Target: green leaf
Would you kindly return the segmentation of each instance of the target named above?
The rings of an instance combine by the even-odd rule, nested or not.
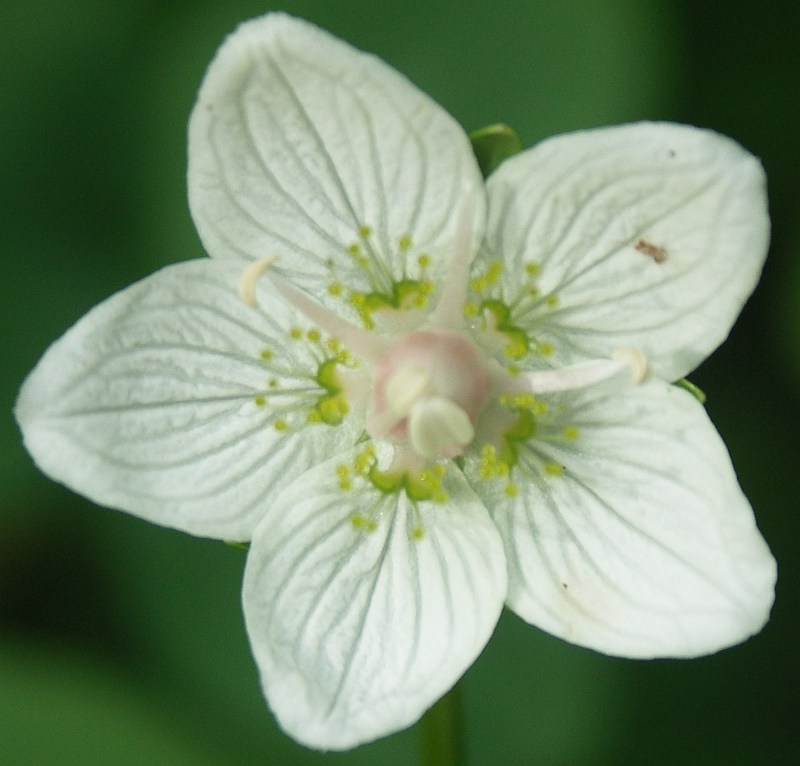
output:
[[[485,179],[499,166],[502,161],[522,150],[522,143],[517,133],[507,125],[500,123],[472,131],[469,135],[475,155]]]

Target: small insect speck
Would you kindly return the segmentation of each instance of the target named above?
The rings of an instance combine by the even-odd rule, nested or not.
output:
[[[655,263],[660,264],[664,262],[667,258],[667,252],[665,248],[653,244],[644,239],[639,239],[634,245],[634,249],[646,256],[652,258]]]

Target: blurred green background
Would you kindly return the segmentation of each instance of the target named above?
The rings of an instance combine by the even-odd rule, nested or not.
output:
[[[793,2],[640,2],[636,0],[561,0],[385,2],[320,0],[273,5],[250,1],[4,0],[0,13],[0,248],[3,265],[0,301],[4,331],[0,413],[0,763],[15,766],[63,765],[416,764],[416,731],[404,732],[349,754],[322,755],[302,749],[279,733],[262,699],[238,607],[243,554],[217,543],[189,538],[89,504],[39,475],[24,452],[10,412],[19,383],[49,343],[100,299],[167,263],[203,255],[185,201],[185,123],[204,69],[222,38],[240,21],[278,7],[316,22],[360,47],[378,53],[438,100],[469,130],[500,120],[515,126],[527,146],[553,133],[647,117],[700,124],[731,135],[763,159],[768,172],[774,229],[772,251],[760,286],[726,344],[692,377],[709,395],[708,409],[728,443],[737,471],[780,566],[776,607],[764,633],[737,648],[694,662],[632,662],[609,658],[564,644],[505,614],[488,648],[465,677],[470,764],[776,765],[800,763],[797,734],[800,694],[797,495],[800,358],[800,83],[800,4]]]

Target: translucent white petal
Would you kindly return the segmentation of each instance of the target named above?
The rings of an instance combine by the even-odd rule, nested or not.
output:
[[[506,566],[500,538],[485,509],[454,467],[443,481],[451,500],[445,504],[420,503],[416,510],[404,495],[383,495],[371,487],[344,491],[338,485],[336,460],[310,470],[282,492],[255,533],[245,572],[243,600],[248,632],[268,701],[284,729],[299,742],[321,749],[345,749],[408,726],[453,685],[485,645],[497,621],[506,592]],[[374,531],[367,528],[371,520],[377,521]]]
[[[28,449],[43,472],[103,505],[125,510],[151,521],[199,535],[246,540],[265,511],[266,496],[317,461],[352,445],[356,433],[348,426],[309,425],[295,431],[293,424],[306,422],[308,408],[323,391],[307,376],[316,373],[318,352],[303,340],[292,340],[289,329],[293,310],[263,283],[258,297],[269,314],[247,307],[237,296],[237,281],[248,262],[238,259],[220,261],[205,259],[171,266],[111,297],[89,313],[48,350],[22,387],[15,411]],[[286,421],[286,430],[276,429],[278,418]],[[282,412],[288,408],[300,409],[296,414]]]
[[[606,358],[616,346],[634,346],[644,351],[657,374],[672,381],[685,375],[722,342],[758,279],[766,253],[769,231],[764,173],[759,162],[731,140],[709,131],[674,124],[640,123],[557,136],[506,161],[487,181],[490,204],[486,257],[505,260],[506,290],[513,296],[525,274],[525,262],[539,263],[538,287],[543,300],[518,322],[532,330],[538,340],[553,343],[561,364],[587,357]],[[557,296],[555,308],[543,299],[553,292]]]
[[[520,495],[512,501],[485,480],[474,484],[489,506],[505,540],[510,576],[508,605],[526,620],[566,640],[615,655],[634,657],[687,657],[710,653],[741,641],[759,630],[767,620],[773,597],[776,564],[755,525],[751,508],[740,490],[723,443],[695,398],[683,391],[654,380],[621,396],[590,390],[560,400],[568,406],[565,415],[581,432],[575,441],[539,439],[535,446],[540,459],[564,466],[564,474],[524,482],[519,478]]]
[[[360,52],[309,23],[280,14],[269,14],[241,25],[225,42],[208,69],[189,126],[189,195],[193,218],[211,256],[242,255],[251,258],[279,255],[279,267],[301,282],[305,276],[345,282],[351,287],[368,288],[365,270],[357,268],[348,247],[358,245],[380,287],[387,288],[380,275],[390,274],[398,280],[407,257],[412,264],[406,273],[414,276],[417,256],[424,251],[433,257],[434,270],[450,256],[465,188],[476,192],[474,242],[481,241],[485,208],[481,177],[464,130],[440,107],[380,59]],[[359,230],[366,225],[371,231],[365,238]]]

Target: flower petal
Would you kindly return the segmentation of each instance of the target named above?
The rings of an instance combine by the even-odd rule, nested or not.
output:
[[[262,301],[269,301],[269,315],[248,307],[237,297],[237,281],[248,262],[238,259],[219,261],[205,259],[173,265],[111,297],[89,313],[48,350],[22,387],[15,411],[27,448],[43,472],[103,505],[125,510],[148,520],[199,535],[246,541],[264,512],[266,495],[317,461],[353,445],[357,433],[349,426],[306,425],[308,408],[323,391],[313,380],[318,350],[289,336],[293,309],[263,285]],[[305,428],[292,427],[297,419]]]
[[[540,459],[565,467],[562,475],[540,477],[520,487],[519,496],[512,502],[484,480],[475,486],[490,508],[506,543],[510,573],[508,605],[524,619],[564,639],[613,655],[644,658],[658,656],[689,657],[710,653],[743,640],[759,630],[766,621],[773,599],[776,565],[754,522],[751,508],[739,488],[726,449],[700,404],[688,393],[655,380],[623,395],[607,396],[593,389],[563,399],[575,441],[542,438],[534,444]]]
[[[404,272],[406,258],[428,252],[435,269],[443,257],[449,257],[458,219],[457,210],[466,189],[472,189],[478,200],[474,241],[481,241],[485,206],[480,173],[466,134],[444,110],[394,70],[375,57],[360,52],[309,23],[276,13],[242,24],[224,43],[208,70],[191,118],[189,132],[189,196],[193,216],[207,251],[213,256],[282,257],[278,265],[296,279],[340,280],[353,289],[387,289],[386,277],[396,280],[415,272],[416,263]]]
[[[731,140],[706,130],[665,123],[640,123],[557,136],[504,162],[488,181],[490,207],[486,256],[505,258],[507,289],[513,295],[529,261],[538,263],[540,301],[516,322],[535,334],[538,340],[554,344],[558,363],[570,363],[586,357],[605,358],[618,346],[636,346],[646,354],[657,374],[671,381],[686,375],[725,339],[731,326],[758,279],[766,253],[769,229],[764,173],[759,162]]]
[[[299,742],[321,749],[345,749],[408,726],[453,685],[485,645],[499,616],[506,591],[506,566],[500,538],[485,509],[455,468],[442,480],[451,500],[445,504],[411,503],[404,494],[382,494],[370,485],[343,491],[337,482],[337,460],[315,467],[281,492],[254,535],[245,572],[243,600],[248,631],[269,703],[284,729]]]

